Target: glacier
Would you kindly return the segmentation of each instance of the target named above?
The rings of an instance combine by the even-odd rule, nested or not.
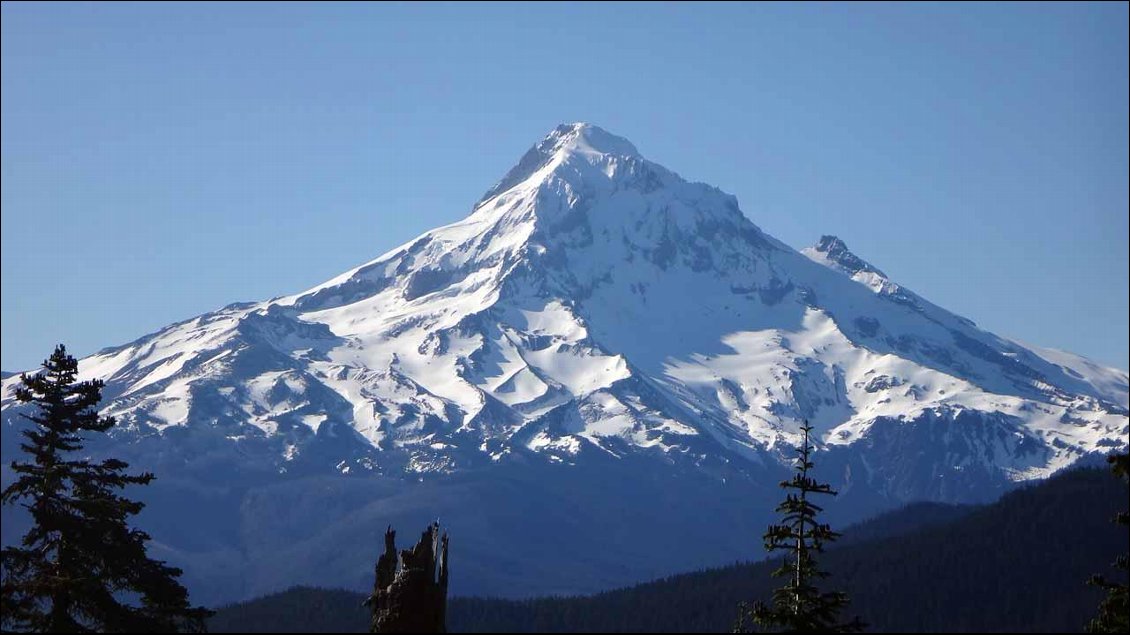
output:
[[[236,601],[300,583],[366,589],[385,526],[419,527],[438,516],[452,531],[452,591],[502,596],[588,592],[693,568],[760,556],[760,539],[805,419],[818,431],[817,471],[842,492],[828,512],[845,522],[910,501],[978,502],[1070,466],[1090,463],[1128,446],[1128,375],[1067,353],[1028,346],[984,331],[896,283],[832,235],[799,252],[765,233],[743,213],[734,197],[646,160],[630,142],[589,123],[560,125],[539,142],[458,222],[440,227],[310,290],[265,301],[230,305],[80,360],[81,379],[104,379],[104,413],[119,419],[112,433],[87,445],[92,455],[116,455],[159,476],[140,496],[149,504],[139,520],[155,538],[153,550],[181,568],[197,602]],[[3,379],[2,461],[18,460],[17,376]],[[4,509],[4,543],[17,539],[26,518]]]

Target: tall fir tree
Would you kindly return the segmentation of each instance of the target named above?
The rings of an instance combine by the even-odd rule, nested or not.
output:
[[[763,537],[766,550],[770,552],[781,550],[790,552],[772,576],[788,578],[787,583],[774,591],[771,606],[759,601],[752,606],[741,605],[734,632],[746,632],[751,625],[778,632],[859,632],[865,625],[858,617],[842,622],[838,614],[850,601],[844,592],[821,592],[816,585],[817,581],[827,577],[828,573],[819,569],[814,556],[824,551],[824,545],[840,537],[829,525],[818,522],[817,516],[823,509],[808,499],[813,494],[837,495],[828,484],[820,483],[809,475],[814,466],[811,456],[814,449],[809,438],[813,428],[806,420],[802,426],[803,440],[797,451],[796,473],[791,480],[781,482],[780,487],[791,491],[775,510],[783,515],[780,524],[770,525]]]
[[[59,344],[39,374],[21,376],[21,386],[16,389],[16,400],[34,406],[32,414],[20,413],[34,425],[23,431],[26,441],[19,447],[30,456],[29,462],[13,462],[11,468],[17,477],[0,495],[3,505],[20,502],[29,512],[33,524],[18,547],[5,547],[0,555],[1,624],[4,629],[37,632],[204,632],[208,609],[189,606],[187,590],[177,582],[181,570],[149,558],[145,547],[150,535],[128,526],[128,519],[142,510],[143,504],[126,498],[119,492],[128,485],[147,485],[155,477],[151,474],[129,475],[126,462],[115,459],[92,462],[74,455],[83,448],[85,433],[104,433],[116,424],[113,417],[100,417],[97,410],[103,385],[99,380],[77,382],[78,362]]]
[[[1087,631],[1097,633],[1130,633],[1130,587],[1125,580],[1121,582],[1113,582],[1100,575],[1096,575],[1090,580],[1090,584],[1107,590],[1108,594],[1099,607],[1099,615],[1088,624]],[[1115,477],[1130,480],[1130,453],[1110,455],[1108,459]],[[1121,554],[1115,559],[1114,566],[1123,572],[1120,577],[1125,578],[1130,567],[1130,554]],[[1130,512],[1119,512],[1115,518],[1116,523],[1130,527]]]

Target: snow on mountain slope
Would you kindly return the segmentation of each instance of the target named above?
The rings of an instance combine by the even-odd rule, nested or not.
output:
[[[229,479],[261,485],[337,473],[407,481],[526,470],[540,463],[568,468],[571,479],[624,465],[762,486],[783,465],[803,419],[816,425],[837,483],[861,498],[901,501],[916,499],[978,500],[1003,487],[1127,446],[1127,375],[1070,355],[1037,350],[998,337],[904,289],[830,236],[800,253],[765,234],[740,211],[736,199],[715,188],[690,182],[642,157],[631,143],[589,124],[560,125],[535,147],[457,223],[441,227],[309,291],[264,302],[232,305],[81,360],[82,377],[106,379],[105,411],[120,418],[114,448],[144,465],[160,462],[189,484]],[[5,461],[11,454],[13,378],[3,388]]]
[[[1124,410],[1130,408],[1130,389],[1127,385],[1127,373],[1118,369],[1102,366],[1084,358],[1067,352],[1054,349],[1043,348],[1017,342],[1018,346],[1050,363],[1060,368],[1063,373],[1087,386],[1092,387],[1101,395]]]

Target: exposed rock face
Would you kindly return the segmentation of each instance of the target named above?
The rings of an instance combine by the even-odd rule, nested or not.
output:
[[[412,549],[401,551],[397,560],[395,544],[395,532],[390,526],[385,535],[385,550],[376,563],[374,590],[366,602],[372,612],[371,633],[401,633],[446,632],[445,614],[448,578],[448,566],[447,562],[448,538],[446,532],[440,537],[438,523],[433,523],[423,533],[420,539]]]

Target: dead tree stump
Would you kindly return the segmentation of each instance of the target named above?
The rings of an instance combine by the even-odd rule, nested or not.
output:
[[[398,560],[395,544],[395,532],[390,526],[386,531],[384,553],[379,557],[375,569],[375,582],[373,592],[366,601],[372,613],[371,633],[403,633],[446,632],[446,600],[448,580],[448,535],[444,533],[441,539],[438,522],[429,526],[412,549],[400,551]]]

